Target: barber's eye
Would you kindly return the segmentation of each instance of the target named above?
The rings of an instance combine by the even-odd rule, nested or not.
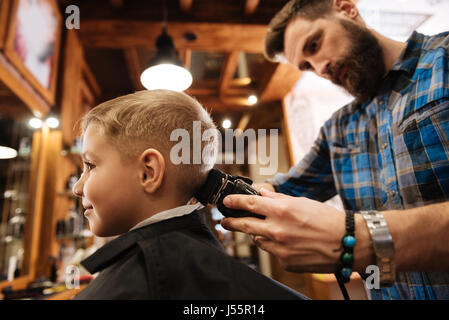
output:
[[[318,43],[317,41],[313,41],[310,45],[310,53],[312,53],[312,54],[316,52],[318,48]]]

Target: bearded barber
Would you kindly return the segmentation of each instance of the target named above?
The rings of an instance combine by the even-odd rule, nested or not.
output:
[[[250,218],[226,218],[221,222],[225,228],[251,234],[259,247],[277,256],[286,270],[297,272],[335,273],[345,282],[349,281],[351,272],[365,272],[368,266],[377,265],[381,289],[370,289],[370,299],[449,299],[449,133],[449,33],[427,36],[414,32],[405,43],[392,40],[367,27],[354,4],[346,0],[296,0],[290,2],[272,19],[265,41],[265,55],[273,61],[285,60],[302,70],[308,70],[344,88],[355,97],[355,101],[339,110],[324,124],[314,145],[306,156],[286,174],[278,174],[260,189],[262,197],[238,195],[227,196],[224,203],[230,208],[246,210],[267,216],[265,220]],[[322,203],[337,194],[343,199],[345,213]]]

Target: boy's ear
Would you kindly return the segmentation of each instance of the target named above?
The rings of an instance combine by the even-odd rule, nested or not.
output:
[[[153,193],[161,186],[165,172],[165,162],[164,158],[158,150],[151,148],[144,150],[139,159],[139,165],[141,169],[139,174],[140,182],[146,193]]]
[[[348,17],[352,19],[354,19],[359,15],[358,10],[355,4],[350,0],[335,0],[334,3],[334,8],[339,12]]]

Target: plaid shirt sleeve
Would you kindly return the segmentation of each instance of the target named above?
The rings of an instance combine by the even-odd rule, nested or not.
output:
[[[294,166],[285,174],[277,173],[273,179],[266,181],[272,184],[277,192],[283,193],[288,195],[305,197],[323,202],[331,198],[337,194],[335,187],[332,171],[328,144],[324,132],[324,128],[322,127],[318,137],[308,154],[295,166]]]

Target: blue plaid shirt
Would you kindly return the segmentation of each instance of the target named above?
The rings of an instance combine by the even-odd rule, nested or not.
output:
[[[341,197],[346,210],[386,210],[411,208],[449,200],[449,33],[427,36],[414,32],[407,42],[406,48],[386,76],[377,96],[367,103],[361,105],[354,102],[337,111],[323,126],[314,145],[307,155],[286,174],[276,174],[272,182],[277,192],[325,201],[337,194]],[[370,291],[371,299],[449,299],[449,272],[415,272],[411,273],[398,273],[394,287]]]

